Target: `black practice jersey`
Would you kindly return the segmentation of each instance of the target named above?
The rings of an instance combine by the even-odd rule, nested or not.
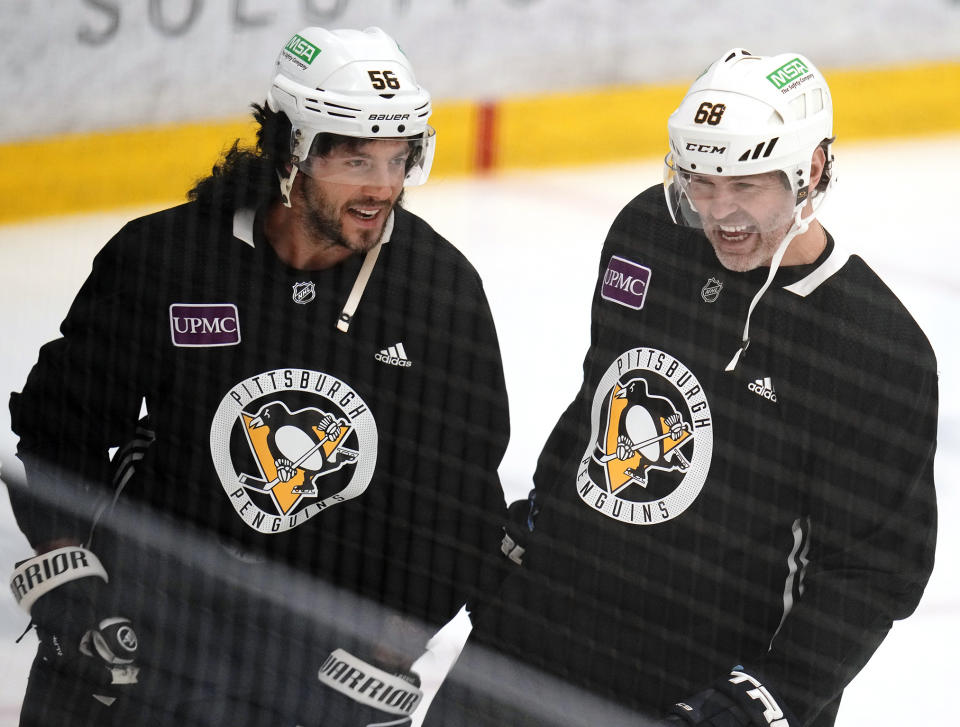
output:
[[[65,536],[85,540],[98,511],[105,525],[128,503],[136,528],[115,521],[116,539],[93,546],[109,570],[135,540],[188,532],[209,538],[225,557],[277,563],[437,625],[480,591],[489,563],[495,569],[504,502],[496,470],[508,440],[507,400],[496,334],[479,276],[465,258],[422,220],[401,208],[394,211],[390,240],[384,244],[347,332],[336,326],[362,266],[358,255],[326,271],[301,271],[284,265],[258,231],[252,210],[216,214],[191,203],[129,222],[102,250],[62,326],[62,337],[44,346],[21,394],[12,397],[12,418],[30,487],[11,493],[19,523],[33,545]],[[110,450],[136,439],[140,445],[109,458]],[[125,569],[150,577],[150,562]],[[141,598],[135,609],[150,609],[150,596]],[[164,542],[151,542],[151,552],[164,552]]]
[[[487,626],[503,648],[536,665],[622,702],[656,713],[705,687],[739,664],[760,674],[807,724],[822,712],[828,721],[843,688],[873,652],[893,622],[914,610],[932,567],[935,536],[933,469],[937,416],[937,375],[934,355],[925,337],[899,301],[859,257],[844,255],[832,239],[814,264],[781,269],[752,314],[748,347],[734,370],[726,370],[740,343],[749,304],[766,279],[769,268],[739,274],[722,268],[702,232],[674,225],[658,186],[633,199],[616,219],[604,245],[592,308],[592,336],[581,390],[558,422],[540,457],[535,478],[542,509],[523,569],[508,580],[502,608]]]

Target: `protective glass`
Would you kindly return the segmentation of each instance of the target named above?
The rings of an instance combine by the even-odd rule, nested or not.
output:
[[[344,137],[339,137],[331,143],[329,134],[317,134],[307,158],[297,164],[300,171],[314,179],[341,184],[360,186],[416,186],[424,183],[429,175],[435,148],[435,130],[428,126],[427,131],[416,137],[352,138],[344,142]]]
[[[788,224],[793,217],[796,205],[796,192],[791,189],[787,175],[780,171],[741,176],[708,175],[689,171],[678,166],[671,153],[665,158],[663,182],[671,215],[678,224],[702,229],[721,226],[729,232],[765,232],[778,229]]]

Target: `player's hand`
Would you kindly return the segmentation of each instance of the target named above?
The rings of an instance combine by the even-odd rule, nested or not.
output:
[[[29,612],[39,640],[38,657],[51,668],[89,689],[90,697],[109,705],[138,683],[139,669],[136,663],[138,644],[136,632],[129,619],[111,613],[104,606],[108,589],[106,571],[92,552],[78,546],[69,546],[51,551],[19,563],[14,571],[11,587],[20,605]]]
[[[713,689],[708,689],[690,698],[684,702],[677,703],[673,708],[673,713],[664,718],[659,724],[665,727],[684,727],[688,725],[700,727],[752,727],[753,723],[749,718],[735,703],[720,692]]]
[[[335,649],[324,661],[319,670],[318,677],[321,686],[320,701],[316,709],[311,710],[312,716],[322,715],[320,724],[338,724],[365,727],[388,724],[392,727],[408,727],[411,723],[411,715],[422,699],[419,676],[408,670],[394,673],[357,657],[343,649]]]
[[[736,667],[729,676],[716,682],[712,687],[674,705],[669,716],[662,721],[662,725],[676,727],[691,725],[698,727],[799,727],[799,723],[784,703],[771,692],[770,688],[740,667]]]
[[[539,507],[536,500],[536,489],[531,489],[526,499],[515,501],[508,506],[507,517],[503,528],[504,532],[501,544],[501,552],[510,560],[518,565],[522,565],[522,559],[527,547],[530,535],[534,531],[536,517],[539,513]]]

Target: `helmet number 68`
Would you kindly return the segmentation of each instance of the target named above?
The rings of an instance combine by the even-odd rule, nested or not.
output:
[[[694,122],[698,124],[706,123],[710,125],[718,125],[726,108],[725,104],[719,103],[715,104],[706,101],[701,103],[694,117]]]
[[[371,80],[374,90],[382,90],[386,88],[395,89],[400,89],[400,83],[392,71],[383,71],[369,70],[368,74]]]

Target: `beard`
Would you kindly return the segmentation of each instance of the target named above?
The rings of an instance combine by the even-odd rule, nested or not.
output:
[[[770,220],[765,220],[762,225],[753,220],[739,220],[738,223],[746,225],[752,230],[742,245],[733,245],[724,238],[716,222],[704,223],[704,233],[714,250],[716,257],[725,269],[735,272],[746,272],[769,265],[773,256],[793,225],[793,219],[781,216]]]
[[[350,200],[341,207],[327,198],[319,188],[308,177],[304,187],[303,203],[300,207],[301,223],[310,233],[316,245],[323,247],[340,247],[358,254],[364,253],[376,246],[382,236],[384,227],[391,211],[402,203],[404,194],[403,190],[392,204],[368,197],[359,196]],[[343,229],[342,217],[350,207],[381,207],[383,219],[377,229],[359,230],[348,236]]]

